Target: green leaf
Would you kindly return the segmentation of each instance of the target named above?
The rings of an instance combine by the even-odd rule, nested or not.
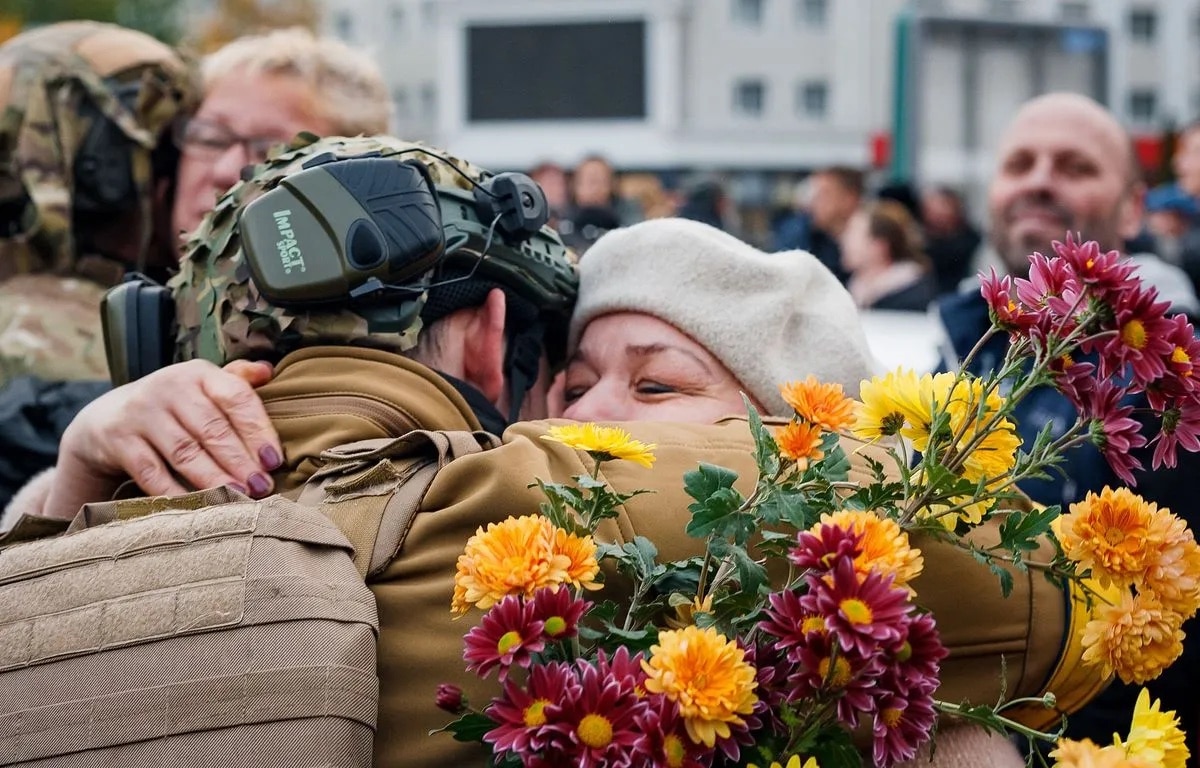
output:
[[[821,730],[813,744],[811,753],[816,759],[821,768],[862,768],[862,759],[860,753],[855,747],[849,731],[842,728],[826,728]]]
[[[987,552],[972,547],[969,551],[973,558],[978,562],[986,566],[998,578],[1002,592],[1002,595],[1006,598],[1010,595],[1013,588],[1013,576],[1003,566],[998,563],[995,557]]]
[[[686,528],[687,534],[694,537],[703,538],[722,529],[725,523],[740,507],[744,500],[740,493],[731,486],[737,478],[737,474],[728,469],[702,463],[698,469],[688,472],[685,476],[685,490],[696,501],[688,507],[693,516]]]
[[[1054,505],[1026,512],[1009,512],[1000,525],[1000,540],[998,547],[1017,554],[1023,551],[1033,551],[1039,547],[1038,539],[1050,531],[1051,522],[1059,516],[1059,507]]]
[[[747,396],[743,393],[742,398],[747,411],[749,425],[755,446],[754,456],[760,475],[766,477],[773,477],[778,473],[780,466],[778,447],[771,432],[765,427],[756,409]]]
[[[764,524],[774,526],[785,520],[797,529],[807,529],[818,517],[813,511],[806,498],[804,493],[792,491],[780,485],[768,484],[760,501],[754,506],[753,510]]]
[[[484,734],[496,727],[496,723],[482,713],[470,712],[462,715],[456,720],[441,728],[432,730],[429,734],[440,733],[450,733],[456,741],[472,743],[476,742],[482,743]]]

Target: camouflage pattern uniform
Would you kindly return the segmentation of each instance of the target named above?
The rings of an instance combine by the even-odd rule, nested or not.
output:
[[[248,203],[277,186],[284,177],[299,170],[305,161],[322,153],[331,153],[340,158],[375,153],[424,163],[435,185],[472,190],[471,180],[479,181],[489,175],[480,168],[428,146],[385,136],[319,139],[311,134],[301,134],[290,145],[276,148],[249,181],[242,181],[229,190],[206,216],[186,246],[180,272],[169,283],[176,301],[178,326],[176,362],[200,358],[222,365],[234,359],[278,359],[300,347],[318,344],[367,346],[399,353],[415,347],[421,328],[420,317],[402,333],[371,333],[365,318],[349,309],[323,307],[309,311],[272,306],[263,299],[254,285],[236,231],[237,217]],[[572,263],[564,266],[561,284],[554,287],[562,299],[563,314],[557,321],[565,327],[578,286]],[[542,231],[557,238],[550,228]]]
[[[0,386],[16,374],[31,373],[45,378],[70,380],[108,378],[97,308],[104,289],[120,280],[128,265],[104,253],[84,253],[74,207],[77,155],[98,120],[110,120],[128,146],[129,170],[137,195],[128,205],[130,253],[141,267],[152,245],[155,181],[151,156],[177,116],[194,108],[199,91],[193,68],[171,48],[139,32],[96,22],[65,22],[28,31],[0,45]]]

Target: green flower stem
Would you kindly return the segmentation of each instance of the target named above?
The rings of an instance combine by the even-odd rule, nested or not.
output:
[[[993,712],[988,716],[982,716],[974,713],[971,708],[942,701],[934,700],[934,708],[940,712],[955,715],[980,724],[993,727],[999,725],[1006,729],[1023,735],[1030,739],[1034,739],[1050,743],[1056,742],[1060,737],[1060,733],[1050,734],[1027,727],[1011,719]]]

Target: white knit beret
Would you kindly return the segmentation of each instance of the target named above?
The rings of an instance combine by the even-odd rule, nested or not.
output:
[[[834,275],[811,254],[802,250],[767,254],[712,226],[684,219],[655,219],[605,233],[579,261],[580,290],[570,329],[570,347],[573,352],[587,323],[600,316],[620,312],[646,313],[663,320],[697,341],[716,357],[771,415],[790,415],[791,411],[779,393],[779,384],[813,375],[822,381],[841,383],[849,396],[857,396],[860,382],[876,373],[879,367],[871,353],[853,300]]]

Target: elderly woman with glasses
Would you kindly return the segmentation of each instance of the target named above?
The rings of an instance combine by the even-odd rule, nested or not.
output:
[[[264,160],[270,146],[288,141],[303,130],[325,136],[387,133],[391,105],[380,71],[370,58],[333,39],[316,38],[306,30],[295,28],[237,39],[205,58],[202,64],[203,101],[195,116],[177,126],[176,139],[182,152],[172,216],[173,227],[182,237],[194,230],[217,197],[239,180],[242,167]]]

